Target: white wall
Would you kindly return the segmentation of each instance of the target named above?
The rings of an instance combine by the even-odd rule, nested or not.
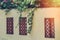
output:
[[[19,12],[17,10],[14,10],[15,9],[11,10],[6,16],[4,10],[0,10],[0,40],[32,40],[30,35],[27,35],[27,36],[22,36],[22,35],[19,35],[19,26],[16,25],[19,23]],[[14,20],[14,34],[13,35],[8,35],[8,34],[6,34],[6,19],[7,17],[13,17]],[[24,15],[24,16],[26,16]],[[18,13],[17,13],[18,12]],[[25,13],[24,13],[25,14]],[[17,27],[16,26],[17,26]]]
[[[34,23],[33,26],[33,30],[32,32],[33,38],[31,39],[36,40],[60,40],[60,8],[40,8],[42,9],[37,9],[35,13],[33,23]],[[54,18],[55,22],[55,39],[53,38],[45,38],[44,35],[44,18]]]
[[[13,10],[9,13],[11,14],[5,15],[4,9],[3,12],[1,9],[0,12],[0,40],[60,40],[60,8],[40,8],[36,10],[34,14],[33,25],[31,35],[23,36],[19,35],[19,31],[18,27],[19,27],[18,25],[16,29],[16,25],[17,25],[19,18],[18,19],[19,15],[19,13],[18,15],[16,10]],[[45,38],[44,35],[44,18],[50,18],[48,17],[53,18],[54,18],[55,22],[55,38]],[[14,17],[14,35],[7,35],[6,32],[6,17]]]

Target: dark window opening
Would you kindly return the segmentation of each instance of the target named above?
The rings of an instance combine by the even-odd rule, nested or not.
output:
[[[13,34],[13,18],[7,18],[6,22],[7,26],[7,34]]]
[[[45,18],[44,23],[45,21],[45,37],[48,38],[55,38],[55,32],[54,28],[55,30],[54,23],[54,18]]]
[[[20,18],[19,19],[19,34],[22,35],[27,35],[27,18],[26,17],[22,17]]]

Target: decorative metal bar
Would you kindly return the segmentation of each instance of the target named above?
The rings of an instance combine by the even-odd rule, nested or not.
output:
[[[27,23],[27,18],[26,17],[23,17],[19,18],[19,34],[22,35],[27,35],[27,25],[26,21]]]
[[[13,34],[13,18],[7,18],[6,22],[7,26],[7,34]]]
[[[54,24],[54,18],[46,18],[44,19],[45,25],[45,37],[48,38],[55,38],[55,32],[54,27],[55,29]]]

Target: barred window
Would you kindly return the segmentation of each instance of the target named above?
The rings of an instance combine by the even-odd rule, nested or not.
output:
[[[22,17],[20,18],[19,19],[19,34],[22,35],[27,35],[27,18],[26,17]]]
[[[55,32],[54,27],[55,29],[54,24],[54,18],[46,18],[44,19],[45,25],[45,37],[48,38],[55,38]]]
[[[7,18],[6,22],[7,26],[7,34],[13,34],[13,18]]]

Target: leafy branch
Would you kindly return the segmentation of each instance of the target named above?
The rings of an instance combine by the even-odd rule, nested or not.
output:
[[[29,14],[28,17],[28,25],[29,23],[28,33],[31,33],[33,22],[34,11],[38,8],[33,8]]]

